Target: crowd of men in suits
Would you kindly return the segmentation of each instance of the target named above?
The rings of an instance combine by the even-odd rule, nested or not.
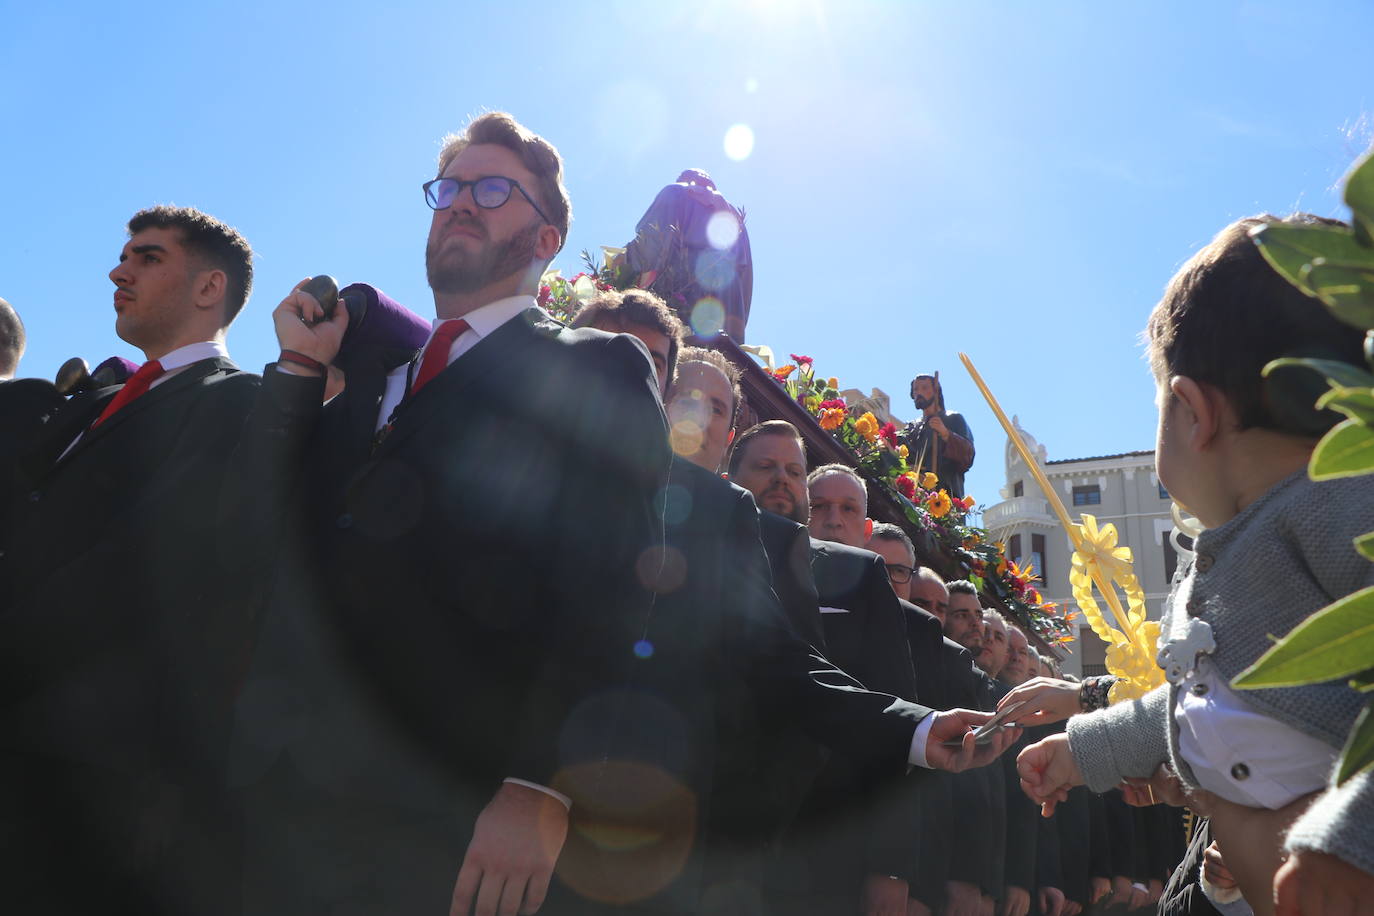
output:
[[[0,382],[0,610],[6,792],[0,834],[5,900],[24,913],[824,913],[1070,916],[1092,905],[1143,905],[1176,862],[1164,814],[1082,794],[1045,819],[1018,789],[1013,753],[1033,730],[1001,728],[984,744],[972,736],[1008,689],[1048,670],[1020,629],[982,607],[975,587],[919,567],[904,531],[867,520],[865,481],[843,464],[811,469],[799,431],[781,420],[734,432],[741,400],[736,369],[717,352],[688,346],[681,321],[650,293],[604,293],[565,327],[535,306],[540,274],[565,242],[571,211],[557,151],[506,114],[486,114],[446,142],[425,198],[434,211],[425,256],[437,316],[420,343],[297,286],[272,312],[282,356],[255,376],[229,360],[226,332],[252,291],[252,250],[239,232],[195,209],[157,207],[135,214],[112,278],[117,336],[144,352],[147,362],[114,385],[94,376],[62,389],[34,379]],[[0,303],[0,376],[13,376],[22,347],[22,325]]]

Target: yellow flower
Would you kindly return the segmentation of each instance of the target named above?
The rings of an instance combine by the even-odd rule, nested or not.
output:
[[[842,408],[827,408],[822,410],[818,419],[820,427],[827,431],[832,431],[838,428],[844,421],[846,411]]]
[[[945,490],[939,490],[928,504],[928,510],[931,515],[936,518],[944,517],[950,511],[951,505],[951,499]]]
[[[921,485],[923,489],[930,490],[934,489],[938,483],[938,479],[937,475],[931,472],[925,472],[921,479]]]
[[[1005,575],[1007,568],[1007,562],[1005,559],[1001,559],[996,566],[996,572],[999,577]]]
[[[857,420],[855,424],[856,431],[871,443],[877,440],[879,433],[880,425],[872,412],[867,412]]]
[[[909,455],[909,449],[904,443],[898,446],[897,452],[901,459],[906,460]]]
[[[838,391],[839,382],[836,377],[832,377],[827,380],[827,387],[834,390]]]
[[[805,405],[808,410],[814,412],[818,409],[822,399],[817,395],[810,395],[805,400]]]

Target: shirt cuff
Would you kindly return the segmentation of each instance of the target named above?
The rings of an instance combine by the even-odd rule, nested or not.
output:
[[[927,742],[937,714],[933,712],[925,717],[917,726],[912,739],[908,758],[911,765],[924,768],[934,768],[927,762],[926,749]]]
[[[504,783],[515,784],[542,792],[559,800],[566,808],[570,810],[572,805],[572,800],[568,797],[547,786],[521,779],[512,777],[508,777],[503,780]]]

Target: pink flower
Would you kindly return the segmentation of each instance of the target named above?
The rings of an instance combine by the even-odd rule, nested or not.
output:
[[[793,361],[798,364],[809,367],[813,364],[813,358],[804,355],[790,354]]]

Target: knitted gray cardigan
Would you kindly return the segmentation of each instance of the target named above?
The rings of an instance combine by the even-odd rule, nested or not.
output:
[[[1220,674],[1230,680],[1269,648],[1272,636],[1281,636],[1330,602],[1374,583],[1374,566],[1353,549],[1352,539],[1374,527],[1374,479],[1353,478],[1313,483],[1304,470],[1286,478],[1224,525],[1198,535],[1194,558],[1183,567],[1166,603],[1161,623],[1160,659],[1167,672],[1171,660],[1191,667],[1181,648],[1191,617],[1210,625],[1216,648],[1209,653]],[[1195,777],[1178,756],[1178,728],[1172,717],[1178,686],[1172,682],[1135,701],[1119,703],[1105,710],[1070,718],[1067,729],[1071,750],[1090,790],[1104,792],[1128,777],[1148,777],[1167,759],[1186,784],[1196,785]],[[1330,786],[1289,831],[1287,848],[1328,852],[1374,874],[1374,787],[1367,773],[1338,788]],[[1362,695],[1341,681],[1312,686],[1237,692],[1252,707],[1339,749],[1363,703]]]

